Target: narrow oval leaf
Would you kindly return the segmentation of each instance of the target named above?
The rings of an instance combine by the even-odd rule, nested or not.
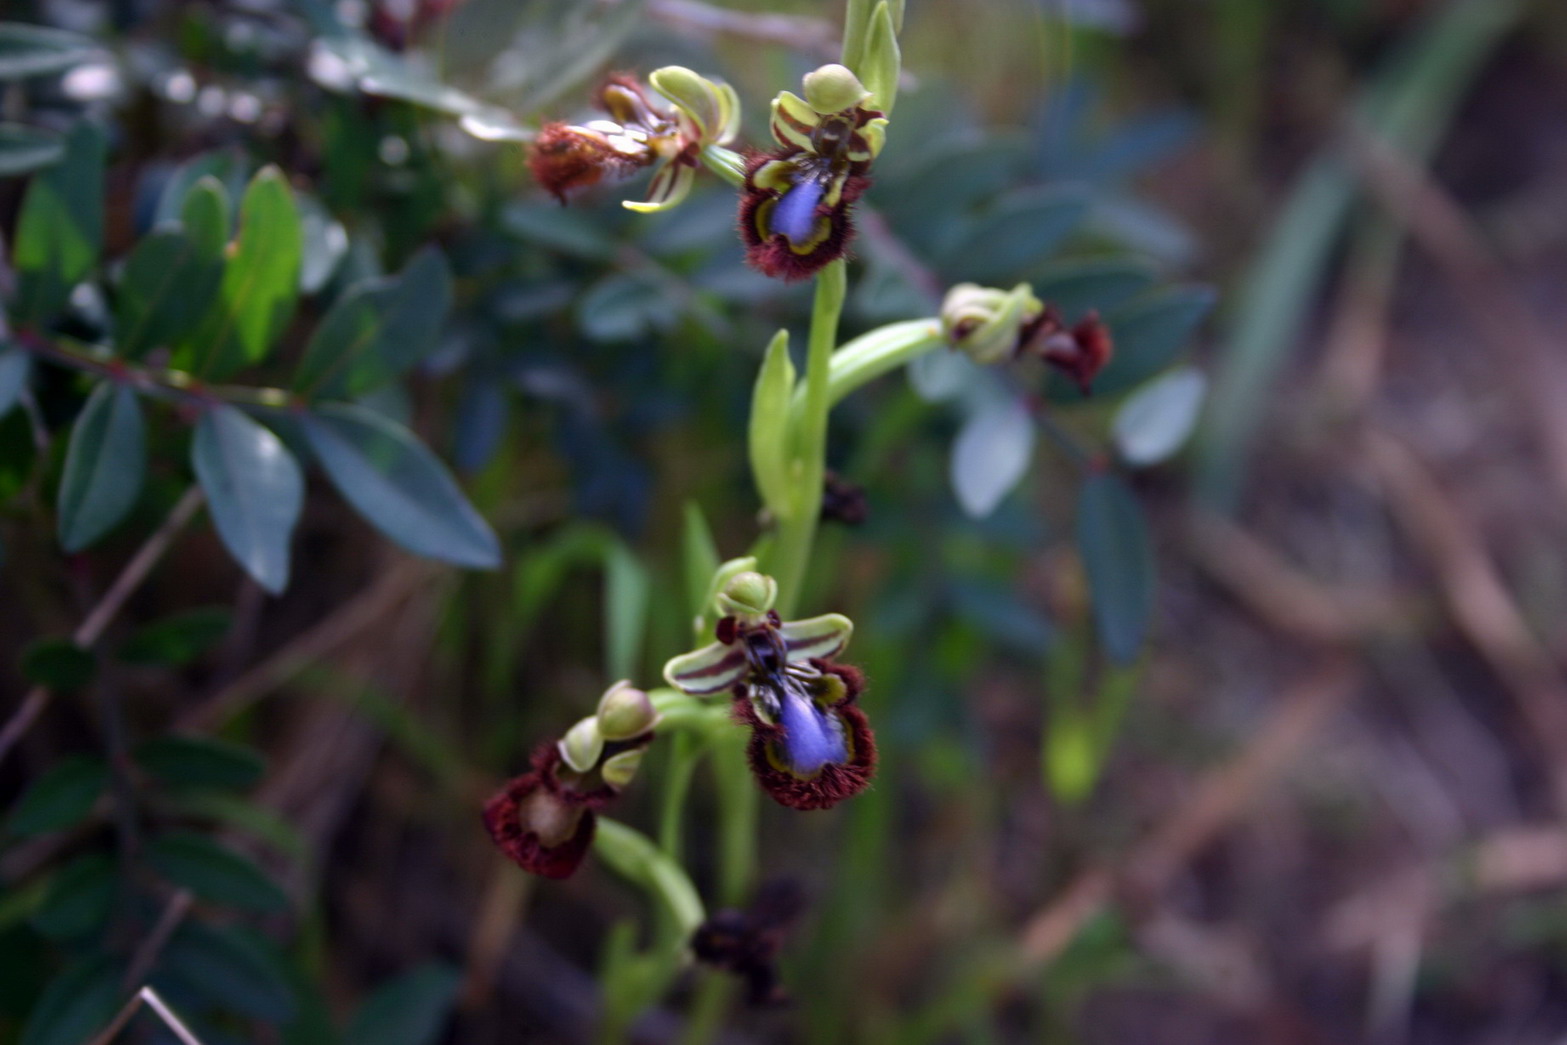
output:
[[[295,386],[320,395],[358,397],[384,385],[405,373],[434,349],[451,303],[451,271],[442,253],[429,246],[417,253],[400,275],[358,283],[339,298],[318,327],[307,348]]]
[[[34,1005],[20,1039],[20,1045],[82,1045],[103,1029],[121,1005],[122,999],[120,980],[124,972],[119,963],[106,956],[99,956],[70,968],[52,980]]]
[[[217,928],[187,920],[170,942],[158,966],[155,982],[173,979],[183,988],[227,1011],[276,1024],[292,1021],[298,1008],[285,959],[269,941],[238,927]]]
[[[394,541],[418,555],[475,568],[492,568],[500,564],[500,545],[492,530],[470,503],[445,467],[408,430],[355,404],[327,404],[304,418],[304,430],[310,446],[335,486],[363,517]]]
[[[133,749],[132,759],[142,770],[168,784],[188,788],[216,788],[244,790],[258,782],[265,770],[265,760],[255,749],[213,738],[178,735],[168,735],[143,741]]]
[[[16,176],[30,173],[57,162],[64,156],[64,144],[59,135],[19,124],[9,123],[0,123],[0,177]]]
[[[1129,397],[1117,412],[1112,425],[1113,436],[1124,460],[1133,465],[1147,466],[1159,463],[1176,453],[1190,437],[1197,424],[1207,382],[1199,371],[1186,366],[1164,375]]]
[[[35,781],[24,793],[7,820],[6,827],[10,833],[21,836],[31,836],[70,827],[85,819],[108,784],[108,767],[102,759],[88,756],[73,756],[63,760]]]
[[[941,269],[955,278],[983,283],[1004,283],[1017,277],[1021,270],[1038,266],[1083,220],[1088,210],[1087,197],[1073,189],[1048,188],[1013,192],[970,224],[958,245],[941,256]]]
[[[0,82],[61,72],[89,59],[101,56],[102,52],[94,40],[84,35],[44,26],[4,21],[0,26]]]
[[[209,902],[241,909],[263,912],[275,911],[288,907],[288,897],[261,869],[248,859],[205,836],[190,832],[175,832],[156,838],[146,847],[146,857],[150,865],[169,880],[190,890],[198,897]]]
[[[970,517],[979,518],[989,515],[1024,476],[1032,458],[1035,435],[1033,422],[1024,404],[1019,399],[995,397],[985,400],[982,407],[970,415],[959,432],[952,449],[950,475],[953,488],[961,507]]]
[[[1032,283],[1036,297],[1055,306],[1068,321],[1074,322],[1090,309],[1102,313],[1117,307],[1150,288],[1158,277],[1157,269],[1142,260],[1115,258],[1089,261],[1079,260],[1048,266],[1038,272]]]
[[[430,1045],[438,1039],[453,1007],[461,978],[457,970],[444,964],[430,963],[394,979],[377,990],[355,1014],[343,1038],[343,1045]]]
[[[134,664],[176,666],[187,664],[221,642],[231,629],[233,617],[228,608],[215,606],[197,608],[172,615],[140,629],[120,647],[118,654],[121,660]]]
[[[873,95],[869,104],[886,115],[891,115],[896,98],[901,67],[901,56],[893,17],[890,6],[883,0],[871,14],[862,59],[854,70]]]
[[[203,174],[187,189],[180,206],[180,219],[184,232],[201,255],[222,264],[225,247],[228,241],[232,218],[228,193],[222,182],[213,174]]]
[[[240,230],[222,279],[219,297],[203,322],[189,362],[197,372],[220,379],[264,359],[292,317],[297,299],[303,240],[293,194],[284,175],[275,167],[266,167],[253,178],[240,205]]]
[[[66,137],[65,150],[59,162],[35,175],[28,187],[16,228],[13,261],[18,273],[18,315],[28,322],[44,323],[65,307],[72,288],[88,275],[97,261],[103,238],[104,219],[103,174],[106,147],[103,132],[83,120]]]
[[[141,490],[146,464],[145,428],[137,396],[129,387],[105,381],[91,394],[72,431],[58,497],[58,526],[60,543],[67,552],[75,553],[89,546],[120,521],[133,506]]]
[[[1136,657],[1147,632],[1153,608],[1155,585],[1155,569],[1152,548],[1141,507],[1135,496],[1119,478],[1107,473],[1091,475],[1081,490],[1077,516],[1077,538],[1089,580],[1096,630],[1109,656],[1118,663],[1128,663]]]
[[[789,426],[790,404],[794,393],[795,369],[789,355],[787,330],[779,330],[769,345],[754,386],[749,426],[748,448],[753,476],[764,505],[776,514],[783,514],[788,510],[791,490],[788,471],[790,439]]]
[[[56,940],[77,939],[101,930],[109,917],[116,886],[116,862],[106,855],[94,853],[79,857],[67,864],[49,879],[45,898],[32,917],[31,924],[42,934]]]
[[[92,653],[80,647],[66,637],[45,637],[34,641],[25,648],[20,663],[21,672],[29,682],[62,693],[76,692],[87,687],[96,672],[96,660]]]
[[[274,433],[231,406],[219,405],[207,411],[198,423],[193,444],[193,467],[204,491],[219,535],[235,560],[267,591],[277,594],[286,587],[289,575],[290,541],[303,504],[304,480],[298,464]]]
[[[31,370],[30,356],[23,350],[16,348],[0,349],[0,417],[4,417],[17,403],[26,389]]]
[[[172,346],[194,328],[210,306],[223,274],[222,254],[212,255],[187,232],[167,227],[153,231],[136,245],[126,262],[121,279],[117,304],[117,349],[128,358],[140,358],[157,346]],[[209,196],[198,207],[204,212],[213,204]],[[204,213],[204,221],[215,217]]]

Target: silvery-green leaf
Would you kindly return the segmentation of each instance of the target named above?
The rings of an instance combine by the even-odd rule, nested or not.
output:
[[[58,496],[58,534],[65,551],[74,553],[86,548],[119,522],[134,504],[141,489],[146,460],[144,424],[136,394],[128,387],[105,381],[94,391],[73,428]]]
[[[1112,425],[1113,436],[1122,456],[1130,465],[1147,466],[1159,463],[1174,454],[1184,445],[1197,425],[1206,385],[1205,377],[1194,368],[1184,367],[1163,375],[1127,399],[1117,412]]]
[[[1033,421],[1023,403],[1015,398],[998,396],[968,417],[954,442],[951,457],[951,482],[960,505],[968,516],[979,518],[989,515],[1025,475],[1032,457],[1035,435]]]
[[[289,574],[290,540],[303,505],[304,481],[299,465],[275,434],[232,406],[220,405],[209,409],[198,422],[193,447],[193,467],[206,495],[217,531],[234,559],[268,592],[279,593],[286,587]]]

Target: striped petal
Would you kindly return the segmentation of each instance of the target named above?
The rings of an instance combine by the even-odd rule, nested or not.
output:
[[[790,663],[802,663],[810,659],[831,657],[845,648],[852,633],[853,625],[850,619],[840,614],[828,614],[803,620],[786,622],[779,629],[787,650],[787,658]]]
[[[811,135],[818,122],[818,117],[814,110],[802,99],[788,91],[783,91],[771,102],[771,130],[776,140],[782,145],[814,152]]]
[[[640,213],[653,213],[673,208],[683,201],[688,194],[695,178],[695,169],[682,163],[666,163],[655,174],[650,184],[647,201],[623,201],[623,207]]]
[[[674,687],[691,696],[706,696],[729,690],[746,672],[747,666],[743,649],[740,645],[726,645],[715,642],[705,647],[669,660],[664,667],[664,678]]]

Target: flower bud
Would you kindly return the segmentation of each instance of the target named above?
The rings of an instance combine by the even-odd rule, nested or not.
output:
[[[606,759],[600,770],[600,774],[605,784],[617,790],[623,789],[630,784],[638,769],[644,753],[644,747],[622,752]]]
[[[753,571],[744,571],[730,579],[718,596],[719,607],[728,615],[753,617],[762,616],[772,609],[777,596],[777,583],[772,577]]]
[[[805,100],[818,113],[824,115],[841,112],[858,105],[870,96],[870,92],[851,70],[840,64],[833,63],[824,65],[804,76],[803,85]]]
[[[610,741],[629,740],[642,734],[653,728],[659,717],[646,692],[631,686],[628,680],[621,680],[604,693],[597,710],[597,729],[603,739]]]
[[[1026,283],[1020,283],[1009,292],[965,283],[952,287],[944,300],[941,313],[944,334],[951,345],[969,355],[975,362],[987,365],[1003,361],[1017,352],[1026,324],[1043,314],[1043,306]]]
[[[579,773],[588,773],[594,768],[603,751],[605,740],[595,716],[590,716],[577,722],[558,743],[562,760],[573,770]]]

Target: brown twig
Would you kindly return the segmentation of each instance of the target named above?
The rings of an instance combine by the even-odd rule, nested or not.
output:
[[[88,1045],[109,1045],[120,1033],[144,1003],[152,1009],[164,1022],[171,1032],[184,1045],[201,1045],[200,1041],[179,1018],[156,991],[151,986],[143,986],[124,1005],[104,1030],[89,1041]]]
[[[1254,536],[1231,521],[1211,513],[1200,512],[1191,518],[1186,535],[1194,564],[1278,631],[1313,643],[1330,646],[1353,645],[1389,631],[1408,616],[1400,600],[1381,590],[1329,586],[1307,575]]]
[[[198,731],[214,727],[384,619],[402,600],[425,584],[434,572],[434,567],[420,561],[404,560],[385,573],[369,588],[181,717],[178,723],[180,729]]]
[[[132,594],[143,582],[182,528],[188,524],[204,502],[200,488],[192,486],[179,500],[161,525],[144,542],[72,636],[72,643],[85,650],[95,643]],[[0,731],[0,761],[15,746],[52,699],[52,692],[44,686],[35,686]]]
[[[1547,760],[1558,809],[1567,812],[1567,680],[1543,645],[1536,639],[1484,548],[1482,538],[1412,449],[1390,434],[1372,429],[1365,435],[1366,456],[1386,489],[1393,514],[1436,571],[1452,618],[1513,694],[1531,739]]]
[[[1471,323],[1495,354],[1504,373],[1512,379],[1516,395],[1526,406],[1550,473],[1560,495],[1567,499],[1567,410],[1561,409],[1567,380],[1559,360],[1561,344],[1522,301],[1515,290],[1515,282],[1459,205],[1428,173],[1362,127],[1350,125],[1351,156],[1377,200],[1406,224],[1413,238],[1445,272],[1456,300],[1469,314]]]
[[[1272,778],[1284,770],[1328,717],[1348,700],[1359,684],[1360,674],[1341,658],[1333,658],[1295,685],[1237,758],[1206,775],[1190,799],[1153,833],[1114,863],[1087,869],[1052,902],[1028,920],[1020,937],[1020,956],[1026,966],[1052,961],[1070,944],[1084,924],[1122,892],[1147,897],[1162,891],[1185,865],[1239,815]]]

